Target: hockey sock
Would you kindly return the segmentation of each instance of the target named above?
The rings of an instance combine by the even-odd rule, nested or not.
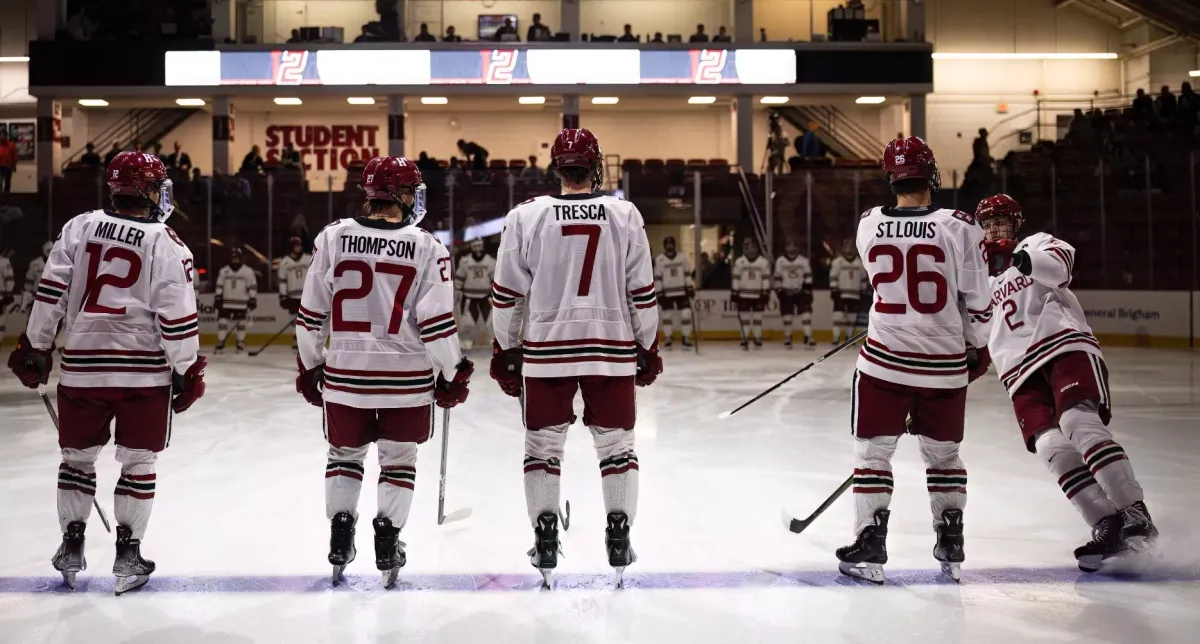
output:
[[[606,513],[623,512],[628,516],[631,526],[636,515],[638,496],[639,472],[638,460],[634,448],[634,435],[632,430],[614,429],[590,426],[598,458],[602,482],[602,490]]]
[[[661,316],[662,324],[662,330],[664,337],[664,342],[668,343],[672,341],[673,331],[673,318],[676,312],[672,311],[663,311],[663,315]]]
[[[1086,466],[1081,455],[1058,428],[1053,428],[1038,435],[1035,441],[1035,450],[1045,463],[1049,471],[1054,475],[1067,498],[1081,514],[1089,526],[1095,526],[1101,519],[1116,513],[1117,509]]]
[[[229,319],[222,318],[218,320],[218,335],[217,333],[218,346],[223,346],[229,334]]]
[[[918,435],[920,452],[927,467],[927,486],[933,518],[933,525],[935,529],[943,523],[942,516],[944,510],[951,509],[964,510],[967,498],[967,473],[959,454],[960,443],[951,441],[940,441]]]
[[[245,321],[238,321],[236,324],[236,340],[238,346],[244,346],[245,342],[246,330],[246,326],[247,326]]]
[[[133,539],[141,540],[147,528],[153,505],[156,483],[155,465],[157,453],[147,450],[137,450],[118,446],[115,454],[116,460],[122,464],[121,471],[114,493],[114,517],[117,524],[130,528]]]
[[[101,449],[100,445],[82,450],[69,448],[62,449],[62,461],[59,466],[57,500],[58,512],[61,531],[65,533],[67,525],[74,521],[86,522],[90,514],[96,490],[95,462]]]
[[[801,313],[800,319],[802,330],[806,339],[811,339],[812,335],[812,318],[811,313]]]
[[[877,510],[889,508],[894,485],[890,461],[896,449],[900,437],[894,436],[884,436],[868,439],[855,439],[855,465],[852,490],[855,503],[855,514],[854,537],[858,536],[865,527],[875,525],[875,514]]]
[[[690,338],[692,334],[692,311],[690,306],[681,310],[682,326],[682,337],[686,339]]]
[[[469,350],[473,345],[477,332],[476,320],[468,308],[461,317],[461,325],[459,328],[459,333],[460,343],[464,350]]]
[[[782,321],[785,341],[788,342],[792,341],[793,319],[794,319],[792,315],[782,315]]]
[[[1089,404],[1074,407],[1063,412],[1060,418],[1063,432],[1083,457],[1083,461],[1117,508],[1122,509],[1144,499],[1143,491],[1134,474],[1132,466],[1121,446],[1112,440],[1112,436],[1093,406]]]
[[[740,326],[743,343],[749,341],[750,337],[750,327],[749,322],[750,322],[748,313],[744,312],[738,312],[738,318]]]
[[[526,455],[524,461],[524,482],[528,513],[531,525],[536,527],[538,516],[547,512],[557,514],[559,509],[561,482],[561,462],[568,424],[562,424],[526,432]]]
[[[752,315],[752,329],[755,341],[761,344],[762,336],[762,321],[763,313],[755,311]]]
[[[370,444],[359,447],[338,448],[331,445],[328,452],[328,460],[325,477],[326,507],[327,517],[330,521],[338,512],[346,512],[357,518],[358,514],[357,507],[361,489],[364,470],[363,464]]]
[[[402,529],[407,522],[414,493],[416,472],[417,444],[413,442],[398,442],[380,439],[377,443],[377,447],[381,470],[378,482],[378,516],[390,519],[394,527]]]
[[[833,342],[837,343],[840,339],[844,329],[846,315],[842,312],[834,312],[833,317]]]

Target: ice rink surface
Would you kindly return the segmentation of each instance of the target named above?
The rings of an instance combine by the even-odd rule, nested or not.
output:
[[[665,351],[666,371],[653,387],[638,390],[638,450],[642,495],[631,538],[640,560],[627,571],[627,589],[614,590],[603,546],[604,519],[597,463],[587,431],[578,423],[570,432],[562,488],[573,509],[554,591],[543,592],[525,553],[532,544],[522,487],[523,434],[518,405],[487,379],[487,355],[478,354],[470,401],[452,412],[447,512],[469,507],[474,514],[460,522],[436,526],[440,431],[421,449],[413,513],[402,536],[409,558],[395,590],[383,592],[374,568],[371,530],[378,465],[368,459],[354,562],[345,587],[330,589],[323,493],[325,453],[320,414],[294,393],[294,359],[284,347],[254,358],[226,356],[210,360],[207,396],[175,421],[172,443],[159,461],[156,505],[142,551],[159,569],[142,591],[119,598],[112,596],[114,544],[93,513],[88,529],[87,562],[77,593],[66,592],[49,561],[60,539],[54,506],[58,454],[52,425],[36,393],[21,388],[7,369],[0,376],[0,511],[0,643],[244,644],[249,642],[626,643],[792,642],[837,643],[1185,643],[1200,638],[1200,403],[1197,360],[1187,351],[1109,349],[1116,436],[1130,455],[1162,537],[1155,552],[1106,574],[1086,575],[1077,571],[1071,550],[1089,539],[1088,530],[1038,459],[1024,450],[1007,397],[993,372],[971,388],[963,456],[969,475],[964,572],[959,586],[938,574],[922,465],[913,440],[904,439],[896,457],[887,585],[879,588],[838,575],[832,550],[851,541],[852,503],[847,494],[800,536],[781,526],[780,508],[806,516],[850,474],[849,387],[854,357],[845,351],[727,421],[716,417],[819,355],[772,346],[746,355],[732,345],[705,345],[702,355]],[[99,501],[110,512],[118,467],[107,447],[98,465]]]

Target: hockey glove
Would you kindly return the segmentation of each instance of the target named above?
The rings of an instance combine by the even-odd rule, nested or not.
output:
[[[685,294],[689,301],[693,299],[695,295],[695,291],[694,287],[689,285],[685,287]]]
[[[466,401],[469,393],[469,382],[474,370],[474,364],[465,357],[456,367],[456,372],[452,381],[447,381],[443,374],[439,374],[434,392],[435,403],[446,410]]]
[[[289,299],[287,295],[280,293],[279,296],[279,303],[281,308],[288,309],[288,303]]]
[[[997,276],[1001,274],[1014,264],[1014,254],[1017,244],[1016,240],[1005,239],[994,241],[986,241],[984,247],[984,258],[991,276]],[[1025,254],[1027,260],[1029,255]]]
[[[10,294],[6,293],[4,294],[0,294],[0,314],[4,314],[4,310],[13,303],[14,299]]]
[[[172,377],[172,410],[177,414],[186,411],[200,398],[204,395],[206,388],[204,381],[204,371],[206,367],[206,358],[198,355],[196,360],[183,375],[173,372]]]
[[[741,299],[736,291],[730,292],[730,298],[729,298],[731,306],[736,310],[741,310]]]
[[[663,364],[658,352],[657,340],[649,349],[642,348],[639,344],[637,348],[637,372],[635,378],[636,385],[644,387],[648,386],[654,382],[659,374],[663,372]]]
[[[214,309],[220,312],[223,308],[223,296],[217,295],[214,299]]]
[[[296,380],[296,391],[302,395],[312,406],[323,407],[323,387],[324,365],[318,365],[311,369],[306,369],[299,355],[297,355],[299,374]]]
[[[248,301],[247,306],[247,311],[254,311],[257,307],[257,301],[255,297],[251,297]]]
[[[53,367],[53,346],[49,349],[37,349],[32,347],[26,334],[22,333],[18,341],[17,347],[9,356],[7,364],[23,385],[29,388],[35,388],[40,384],[46,384],[50,373]]]
[[[986,374],[991,364],[990,352],[988,347],[975,348],[968,345],[966,351],[969,383],[973,382],[982,376]]]
[[[513,397],[520,397],[522,388],[522,350],[518,347],[506,350],[501,348],[497,341],[493,339],[493,354],[490,365],[490,376],[497,382],[504,393]]]

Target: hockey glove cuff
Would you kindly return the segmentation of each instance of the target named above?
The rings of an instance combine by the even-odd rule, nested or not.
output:
[[[453,380],[448,381],[444,378],[444,374],[439,374],[434,392],[435,403],[446,410],[466,401],[469,394],[469,381],[474,371],[474,364],[465,356],[457,366]]]
[[[986,374],[991,364],[990,352],[987,346],[978,349],[968,346],[966,351],[967,357],[968,377],[969,383]]]
[[[7,365],[13,372],[24,386],[32,389],[41,384],[46,384],[53,367],[53,347],[46,349],[37,349],[32,346],[26,334],[22,333],[18,341],[17,347],[8,358]]]
[[[490,365],[490,376],[497,382],[504,393],[513,397],[519,397],[522,389],[522,350],[518,347],[506,350],[501,348],[497,341],[493,339],[493,354]]]
[[[173,372],[172,377],[172,410],[177,414],[186,411],[200,398],[204,395],[206,388],[204,381],[204,373],[206,366],[206,358],[198,355],[196,360],[183,375]]]
[[[636,385],[644,387],[648,386],[654,382],[659,374],[663,372],[663,364],[658,352],[657,340],[649,349],[642,348],[639,344],[637,348],[637,372],[635,378]]]
[[[1001,274],[1014,264],[1014,254],[1017,244],[1016,240],[1005,239],[994,241],[986,241],[984,248],[984,258],[991,276],[997,276]]]
[[[318,365],[311,369],[306,369],[298,354],[297,359],[299,371],[296,381],[296,391],[302,395],[312,406],[323,407],[323,391],[324,365]]]
[[[1023,275],[1028,276],[1032,273],[1032,262],[1028,252],[1022,250],[1015,253],[1012,258],[1012,263]]]

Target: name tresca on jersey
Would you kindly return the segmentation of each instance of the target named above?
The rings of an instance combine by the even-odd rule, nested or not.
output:
[[[93,233],[93,237],[126,244],[140,248],[145,232],[141,229],[116,222],[100,222]]]
[[[410,240],[402,240],[353,235],[346,235],[341,238],[341,253],[384,255],[397,258],[408,259],[415,259],[415,242]]]
[[[936,222],[928,221],[888,221],[877,224],[877,231],[874,237],[932,239],[937,236]]]
[[[1003,282],[994,292],[992,302],[992,306],[998,306],[1005,300],[1035,283],[1032,278],[1024,275],[1018,275],[1014,280]]]
[[[595,221],[607,221],[608,218],[603,204],[563,204],[565,205],[554,204],[553,207],[555,215],[556,221],[592,220]]]

